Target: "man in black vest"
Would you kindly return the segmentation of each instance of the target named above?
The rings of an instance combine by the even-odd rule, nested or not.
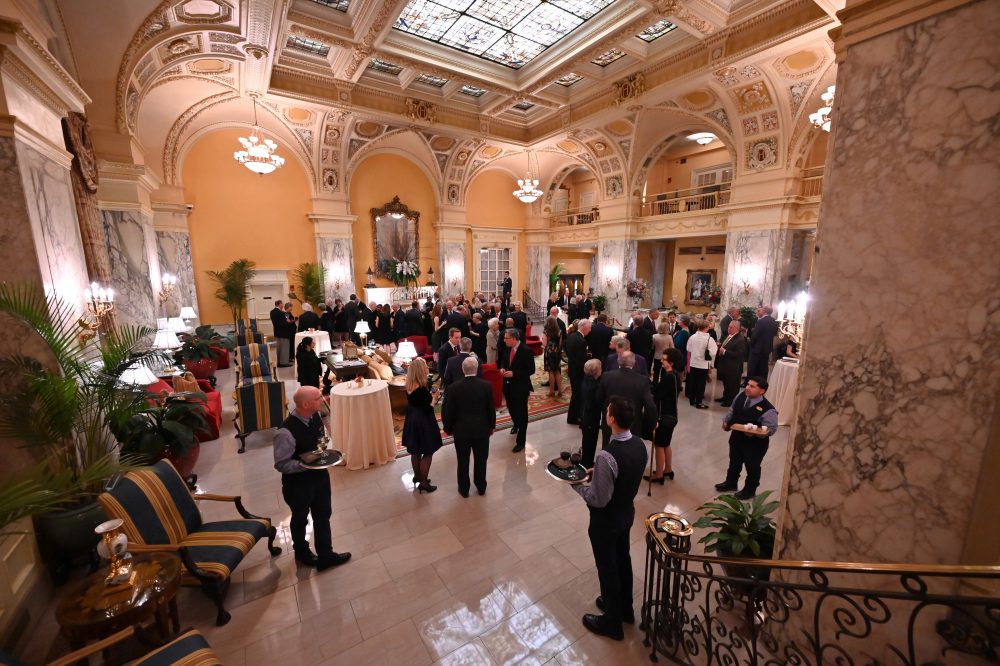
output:
[[[633,577],[629,546],[629,533],[635,517],[634,499],[639,489],[647,459],[646,449],[642,440],[630,432],[634,411],[628,400],[614,395],[608,404],[606,419],[612,430],[611,440],[595,458],[595,463],[583,483],[577,484],[574,488],[585,500],[590,511],[590,523],[588,531],[597,568],[601,594],[595,602],[604,615],[587,614],[583,615],[583,624],[591,632],[618,640],[624,639],[622,621],[633,624],[635,620],[632,598]]]
[[[737,490],[737,483],[743,466],[746,466],[747,476],[743,490],[735,496],[741,500],[749,500],[754,498],[760,481],[762,461],[768,449],[770,436],[776,432],[778,416],[777,410],[763,397],[768,385],[764,379],[757,377],[749,377],[744,392],[736,397],[723,421],[723,431],[731,431],[729,442],[729,464],[725,481],[715,486],[716,490],[723,492],[733,492]],[[736,424],[757,426],[760,434],[752,434],[730,429]]]
[[[293,396],[295,407],[276,432],[273,442],[274,467],[282,474],[282,495],[291,510],[290,528],[296,560],[308,566],[316,566],[318,572],[344,563],[352,557],[349,552],[337,553],[332,550],[330,519],[332,514],[330,477],[327,469],[308,469],[303,466],[303,459],[307,459],[326,432],[320,414],[324,401],[321,391],[317,388],[305,386],[298,389]],[[306,528],[310,512],[312,516],[315,544],[318,555],[312,552],[306,539]]]
[[[492,388],[487,381],[477,378],[476,374],[481,372],[481,368],[474,355],[461,360],[462,378],[447,387],[442,413],[443,429],[446,434],[453,434],[457,461],[457,478],[459,493],[467,499],[470,490],[469,469],[470,453],[473,459],[473,481],[480,496],[486,493],[486,469],[489,450],[489,440],[496,426],[496,411],[494,407]]]

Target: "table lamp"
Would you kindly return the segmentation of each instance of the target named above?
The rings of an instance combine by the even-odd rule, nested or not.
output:
[[[410,362],[418,355],[416,351],[414,343],[410,341],[401,341],[398,345],[396,355],[403,367],[407,367]]]
[[[186,306],[181,308],[180,314],[180,318],[186,321],[192,320],[197,318],[197,312],[190,306]]]
[[[156,332],[152,346],[154,348],[158,349],[171,350],[179,348],[181,344],[175,332],[168,329],[161,329]]]
[[[189,327],[188,326],[181,317],[173,317],[168,320],[168,328],[175,333],[180,333],[187,332]]]
[[[356,325],[354,332],[360,334],[362,341],[362,346],[367,345],[367,334],[371,332],[368,323],[365,321],[359,321]]]
[[[157,325],[157,329],[169,329],[168,318],[164,317],[165,318],[157,318],[156,321]]]
[[[127,384],[141,386],[148,386],[157,382],[158,378],[146,365],[139,365],[128,368],[120,375],[120,382]]]

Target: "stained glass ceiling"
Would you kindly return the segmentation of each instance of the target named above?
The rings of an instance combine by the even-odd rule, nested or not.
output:
[[[617,0],[410,0],[394,24],[395,29],[517,69],[521,68],[544,51]]]

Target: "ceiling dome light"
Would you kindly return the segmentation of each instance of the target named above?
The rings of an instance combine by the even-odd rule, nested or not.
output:
[[[255,97],[253,101],[254,113],[254,125],[253,130],[249,137],[237,137],[244,149],[234,152],[234,158],[252,172],[262,175],[271,173],[284,164],[284,158],[274,154],[278,147],[276,142],[267,138],[262,138],[262,131],[257,122],[256,105]]]
[[[696,142],[700,145],[706,145],[710,143],[717,138],[714,134],[707,132],[699,132],[687,136],[688,139]]]
[[[832,106],[835,94],[835,85],[831,85],[827,89],[821,96],[821,100],[824,102],[824,106],[820,107],[817,111],[809,115],[810,122],[816,127],[830,133],[831,125],[831,118]]]

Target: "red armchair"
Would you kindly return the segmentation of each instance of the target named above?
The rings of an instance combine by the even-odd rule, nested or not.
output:
[[[524,344],[530,348],[534,356],[542,355],[543,351],[543,345],[539,336],[532,336],[532,327],[529,323],[526,328],[525,339]]]
[[[493,393],[493,399],[495,408],[499,409],[503,404],[503,380],[499,370],[495,363],[491,364],[487,363],[482,365],[483,377],[486,381],[490,382]]]
[[[430,348],[427,337],[418,335],[413,335],[401,339],[400,341],[408,341],[412,342],[419,357],[422,358],[429,363],[433,360],[433,354],[434,350]]]
[[[199,432],[197,436],[199,442],[211,441],[219,438],[221,425],[222,411],[221,393],[212,387],[208,380],[198,379],[199,388],[206,396],[206,412],[207,430]],[[151,392],[158,393],[164,390],[173,391],[172,378],[167,377],[146,388]]]

